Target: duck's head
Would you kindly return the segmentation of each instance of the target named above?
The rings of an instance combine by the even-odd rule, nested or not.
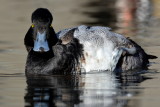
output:
[[[36,9],[32,14],[32,18],[31,16],[32,23],[31,27],[32,31],[33,44],[34,45],[33,47],[33,51],[40,52],[46,52],[50,50],[52,45],[54,45],[56,41],[57,43],[57,37],[56,39],[55,33],[51,25],[52,23],[53,18],[51,13],[50,13],[48,9],[44,8],[40,8]]]

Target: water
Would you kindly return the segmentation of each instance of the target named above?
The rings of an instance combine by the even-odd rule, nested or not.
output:
[[[160,103],[160,73],[159,58],[155,60],[151,60],[151,65],[148,70],[144,70],[134,71],[118,75],[112,73],[106,72],[79,75],[55,76],[30,77],[26,77],[24,73],[25,64],[27,53],[23,44],[23,38],[28,29],[31,24],[30,17],[32,12],[38,7],[48,7],[54,15],[53,26],[57,32],[61,29],[72,27],[82,24],[91,25],[99,25],[112,27],[114,31],[125,35],[133,39],[145,49],[149,53],[160,57],[160,29],[160,16],[159,12],[160,10],[159,6],[160,4],[159,0],[139,0],[140,2],[133,0],[57,0],[40,0],[36,1],[30,0],[1,0],[0,13],[0,52],[0,107],[66,107],[136,107],[157,107]]]
[[[44,105],[48,107],[53,106],[53,105],[57,107],[94,107],[109,107],[113,106],[122,107],[126,105],[131,97],[137,95],[144,88],[141,88],[137,87],[138,83],[147,79],[149,79],[142,76],[137,75],[135,76],[128,76],[128,80],[125,78],[121,81],[114,75],[106,72],[104,73],[96,73],[84,75],[78,75],[80,76],[75,75],[69,76],[63,76],[43,77],[31,77],[27,79],[28,86],[27,88],[27,92],[25,96],[26,107],[31,106],[39,107],[40,105],[42,106]]]

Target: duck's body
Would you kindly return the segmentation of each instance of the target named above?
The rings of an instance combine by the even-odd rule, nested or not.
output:
[[[39,14],[38,15],[36,13],[46,13],[51,14],[46,9],[40,8],[35,11],[32,15],[32,20],[34,24],[35,22],[35,27],[31,27],[25,37],[25,45],[28,51],[28,56],[26,66],[26,74],[62,74],[71,73],[74,71],[82,71],[89,72],[95,70],[97,71],[102,70],[114,71],[118,69],[119,70],[127,70],[139,68],[145,68],[149,62],[148,60],[151,58],[157,58],[146,54],[142,48],[133,41],[119,34],[111,32],[110,28],[98,26],[91,27],[82,25],[74,28],[66,29],[61,31],[56,34],[53,29],[50,25],[52,21],[52,18],[45,22],[45,21],[50,15],[43,17]],[[40,25],[46,28],[47,29],[38,29]],[[34,20],[34,15],[37,15],[35,19]],[[39,21],[38,17],[39,18],[43,21]]]
[[[73,29],[75,29],[74,34],[73,34],[75,39],[76,37],[83,46],[83,50],[84,60],[80,62],[82,66],[81,67],[87,72],[97,70],[95,71],[102,70],[107,70],[111,71],[118,70],[130,70],[138,68],[146,68],[150,58],[151,58],[151,55],[147,55],[142,48],[133,41],[131,39],[127,38],[122,35],[112,32],[110,28],[106,27],[98,26],[93,26],[91,27],[89,26],[82,25],[77,27],[63,30],[57,33],[57,35],[59,39],[64,38],[66,32],[68,32]]]

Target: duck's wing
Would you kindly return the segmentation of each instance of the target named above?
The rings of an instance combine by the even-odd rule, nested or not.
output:
[[[90,69],[102,68],[106,69],[106,68],[110,70],[110,71],[114,71],[114,70],[116,67],[117,63],[119,63],[120,58],[123,57],[133,56],[133,58],[131,58],[137,61],[138,57],[135,58],[137,52],[137,48],[134,43],[127,38],[122,35],[112,32],[110,28],[103,27],[99,26],[95,26],[91,27],[87,26],[80,26],[75,30],[74,35],[74,37],[78,38],[80,41],[84,46],[84,52],[88,54],[86,55],[84,54],[86,59],[86,63],[88,61],[89,64],[88,65],[93,65],[93,62],[97,64],[94,66],[98,66],[94,68],[91,66]],[[95,61],[90,62],[92,59],[96,59]],[[98,62],[96,62],[96,60],[100,61]],[[131,68],[133,64],[131,63]],[[130,63],[131,61],[127,62]],[[104,67],[102,66],[105,65]],[[87,66],[87,64],[85,65]],[[132,61],[134,63],[135,61],[134,62]]]
[[[62,41],[62,45],[63,43],[64,45],[70,43],[71,41],[74,37],[74,32],[76,28],[68,28],[70,29],[65,29],[60,31],[57,33],[57,37]]]

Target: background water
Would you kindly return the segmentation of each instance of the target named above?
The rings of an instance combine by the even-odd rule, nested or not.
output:
[[[52,12],[54,19],[52,26],[58,31],[62,29],[80,25],[80,24],[91,25],[99,25],[112,27],[114,31],[123,34],[127,37],[130,37],[143,47],[148,53],[156,55],[160,57],[160,10],[160,0],[35,0],[37,1],[29,0],[1,0],[0,9],[0,107],[54,107],[114,107],[158,107],[160,104],[160,67],[159,65],[160,59],[152,60],[152,64],[149,68],[149,70],[137,71],[119,76],[107,72],[88,74],[68,76],[58,76],[32,77],[26,78],[24,73],[25,63],[27,53],[23,44],[23,40],[24,36],[31,24],[30,18],[33,11],[39,7],[47,7]]]

